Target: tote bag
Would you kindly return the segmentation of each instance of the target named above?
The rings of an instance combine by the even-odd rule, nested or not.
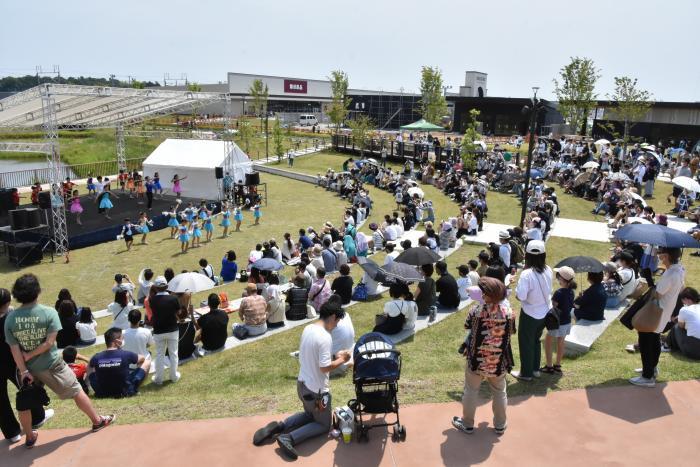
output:
[[[662,317],[663,309],[660,307],[657,294],[654,291],[646,302],[632,318],[632,324],[635,330],[642,332],[655,332],[659,325]]]

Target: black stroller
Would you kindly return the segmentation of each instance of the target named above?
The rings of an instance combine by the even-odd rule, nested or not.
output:
[[[396,350],[393,343],[386,337],[379,333],[368,333],[359,338],[354,348],[353,355],[354,362],[353,373],[353,381],[355,385],[356,398],[347,403],[355,415],[355,422],[358,429],[358,441],[363,442],[368,441],[368,433],[371,428],[395,426],[391,437],[393,441],[404,441],[406,437],[406,428],[400,424],[399,411],[399,404],[397,396],[401,367],[400,351]],[[385,416],[382,423],[365,424],[363,420],[363,414],[384,414]],[[386,416],[390,413],[396,414],[396,421],[392,423],[387,423]]]

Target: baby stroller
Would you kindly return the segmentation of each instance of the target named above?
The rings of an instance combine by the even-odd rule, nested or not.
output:
[[[358,438],[360,442],[368,442],[368,433],[371,428],[394,426],[392,441],[405,440],[406,436],[406,428],[400,424],[399,413],[399,404],[397,396],[398,386],[401,370],[401,360],[400,353],[389,339],[380,333],[368,333],[359,338],[354,348],[353,355],[354,362],[353,373],[353,381],[355,385],[356,398],[347,403],[355,415],[355,422],[359,429]],[[363,420],[363,414],[384,414],[385,418],[382,423],[365,424]],[[390,413],[396,414],[396,421],[392,423],[387,423],[386,416]]]

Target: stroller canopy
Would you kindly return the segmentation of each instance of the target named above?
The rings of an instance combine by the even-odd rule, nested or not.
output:
[[[396,350],[393,343],[385,336],[379,333],[369,333],[360,337],[356,343],[354,348],[353,355],[354,364],[353,371],[353,380],[355,383],[376,382],[392,382],[397,381],[400,377],[401,364],[400,351]]]

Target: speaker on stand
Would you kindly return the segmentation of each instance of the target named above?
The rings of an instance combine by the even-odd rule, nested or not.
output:
[[[245,176],[245,185],[250,186],[255,185],[259,185],[260,183],[260,176],[259,172],[250,172],[252,173],[247,173]]]
[[[51,195],[50,191],[42,191],[38,193],[38,196],[39,208],[44,209],[51,209]]]

